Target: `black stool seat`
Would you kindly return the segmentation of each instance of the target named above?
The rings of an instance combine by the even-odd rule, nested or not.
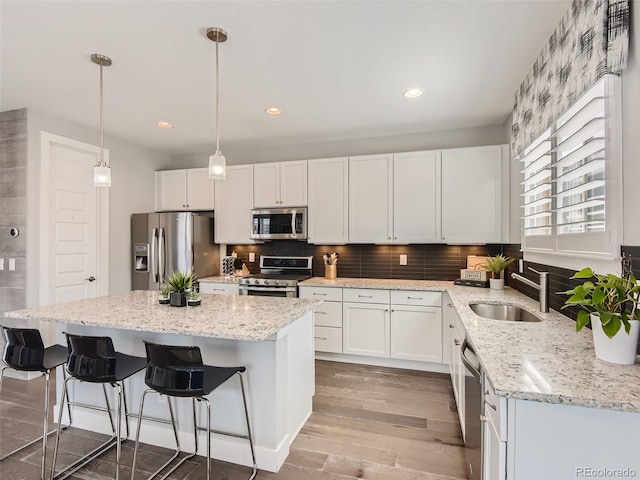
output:
[[[65,380],[65,387],[69,381],[75,380],[85,382],[102,384],[105,398],[106,408],[101,410],[108,412],[113,432],[112,437],[103,444],[98,447],[56,474],[55,470],[60,434],[58,427],[54,449],[51,473],[51,480],[55,478],[65,478],[89,462],[116,446],[116,465],[115,480],[119,479],[121,456],[121,445],[123,439],[121,435],[122,409],[124,405],[124,421],[126,430],[125,441],[129,434],[129,427],[127,406],[123,380],[144,369],[146,362],[144,358],[123,354],[115,351],[112,339],[106,336],[85,336],[72,334],[64,332],[67,338],[68,354],[66,370],[70,377]],[[118,396],[116,408],[115,423],[112,417],[111,410],[105,387],[107,383],[117,389]],[[65,399],[69,405],[69,399],[65,389],[62,399],[58,423],[60,423]]]
[[[149,393],[156,393],[173,397],[192,397],[195,447],[193,453],[183,458],[161,477],[166,478],[187,460],[196,455],[198,447],[198,426],[196,422],[196,401],[205,403],[207,410],[207,480],[210,480],[210,469],[211,403],[206,397],[237,373],[240,381],[247,431],[247,435],[242,437],[249,441],[253,463],[253,467],[250,480],[256,477],[257,470],[242,375],[246,370],[245,366],[229,367],[221,367],[204,365],[199,347],[191,346],[160,345],[145,341],[147,360],[145,382],[149,389],[144,392],[141,399],[132,468],[132,480],[134,478],[145,397]],[[148,478],[153,478],[170,465],[181,453],[172,404],[168,401],[169,411],[176,441],[176,450],[173,456]]]
[[[44,397],[45,401],[43,417],[43,435],[3,456],[0,460],[1,461],[26,448],[42,440],[41,471],[41,480],[45,479],[45,464],[46,458],[47,436],[55,432],[48,432],[49,399],[50,385],[50,372],[65,363],[68,355],[68,349],[61,345],[55,345],[45,348],[40,332],[36,329],[24,328],[14,328],[1,326],[4,345],[2,359],[5,365],[0,372],[0,392],[5,369],[9,368],[20,371],[39,372],[45,376],[45,392]]]

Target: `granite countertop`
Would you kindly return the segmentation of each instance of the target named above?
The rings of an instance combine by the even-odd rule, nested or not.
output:
[[[266,340],[313,308],[320,301],[312,300],[250,296],[202,295],[202,305],[197,307],[174,307],[158,304],[158,291],[133,291],[126,293],[4,313],[6,317],[28,320],[41,320],[59,323],[161,333],[165,333],[236,340],[255,341]]]
[[[307,286],[447,291],[466,331],[466,337],[476,352],[483,368],[496,393],[503,397],[552,403],[635,412],[640,412],[640,362],[630,366],[615,365],[598,360],[595,356],[591,331],[586,329],[576,333],[574,321],[557,312],[540,313],[538,302],[507,286],[503,291],[452,285],[452,282],[339,278],[332,280],[313,278],[301,284]],[[513,322],[485,319],[475,314],[468,305],[475,302],[494,303],[507,303],[517,305],[539,317],[542,322]]]

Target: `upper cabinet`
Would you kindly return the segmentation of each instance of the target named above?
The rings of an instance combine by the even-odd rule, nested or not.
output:
[[[194,169],[188,169],[161,171],[155,172],[155,211],[204,210],[214,210],[215,203],[214,194],[214,182],[208,179],[208,168],[198,168]]]
[[[294,161],[288,162],[254,164],[254,208],[273,207],[286,207],[307,206],[307,161]]]
[[[502,155],[503,147],[499,146],[491,146],[442,150],[442,243],[500,243],[502,239]]]
[[[323,244],[344,244],[348,242],[348,224],[349,164],[347,158],[334,158],[328,159],[308,160],[308,243]]]
[[[429,243],[440,242],[440,151],[428,151],[397,154],[353,157],[349,158],[349,242],[354,243]]]
[[[226,180],[215,180],[215,202],[217,207],[215,213],[214,228],[215,244],[245,244],[254,243],[250,238],[252,221],[253,195],[253,165],[242,165],[238,166],[227,166]]]

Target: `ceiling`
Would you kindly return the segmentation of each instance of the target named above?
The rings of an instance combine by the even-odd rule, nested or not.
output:
[[[106,133],[165,154],[182,154],[210,149],[215,139],[214,92],[215,44],[205,37],[206,27],[217,26],[228,31],[228,42],[220,44],[220,111],[221,151],[226,145],[315,143],[503,124],[512,108],[514,92],[570,4],[566,1],[456,1],[152,1],[2,1],[0,13],[0,111],[27,107],[96,129],[99,118],[99,68],[88,59],[93,52],[110,56],[114,64],[104,70],[104,116]],[[405,99],[401,93],[412,86],[425,90],[417,99]],[[263,111],[271,106],[279,106],[285,113],[274,118]],[[158,120],[174,123],[174,129],[158,129]]]

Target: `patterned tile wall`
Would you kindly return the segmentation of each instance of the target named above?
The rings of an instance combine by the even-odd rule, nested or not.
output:
[[[0,271],[0,316],[7,311],[26,307],[26,216],[27,116],[26,109],[12,111],[0,112],[0,258],[4,258],[4,269]],[[8,258],[16,258],[16,271],[8,271]],[[19,237],[12,237],[9,232],[12,227],[18,228],[20,233]]]

